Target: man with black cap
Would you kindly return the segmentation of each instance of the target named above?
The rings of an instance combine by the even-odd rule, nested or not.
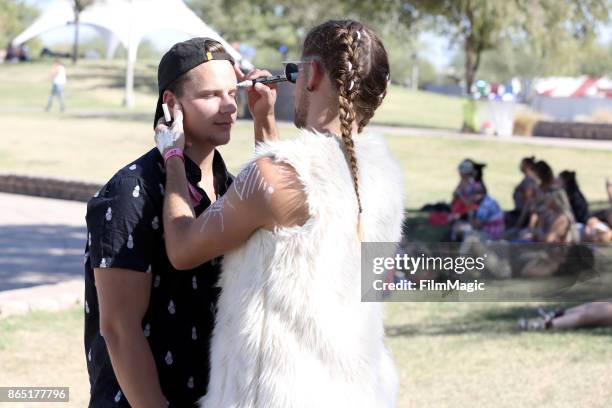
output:
[[[165,175],[165,158],[154,148],[117,172],[111,179],[88,203],[87,215],[88,239],[85,256],[85,349],[91,389],[90,407],[192,407],[207,391],[209,366],[209,342],[213,327],[218,290],[215,286],[219,272],[219,258],[188,271],[178,271],[173,268],[165,251],[162,216]],[[189,146],[184,152],[185,169],[189,182],[189,193],[197,216],[227,191],[233,179],[216,147],[228,143],[237,112],[236,99],[236,80],[251,79],[270,74],[265,71],[254,70],[246,78],[234,64],[234,60],[217,41],[205,38],[195,38],[175,45],[163,56],[158,69],[159,96],[153,127],[163,115],[162,103],[166,103],[172,112],[182,111],[184,129]],[[276,128],[272,110],[276,96],[274,89],[260,84],[248,92],[249,106],[255,121],[255,133],[258,138],[276,138]]]

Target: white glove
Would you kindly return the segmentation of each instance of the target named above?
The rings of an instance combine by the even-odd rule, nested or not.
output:
[[[185,145],[185,137],[183,127],[183,117],[182,110],[179,104],[175,102],[173,113],[174,121],[170,127],[164,124],[165,119],[162,116],[158,121],[158,123],[155,129],[155,141],[158,149],[162,156],[163,156],[165,152],[173,148],[178,148],[184,151]]]

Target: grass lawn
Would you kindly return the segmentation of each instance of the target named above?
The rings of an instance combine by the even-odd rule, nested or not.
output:
[[[76,67],[66,62],[68,81],[65,91],[66,104],[69,109],[81,110],[126,111],[122,106],[125,76],[125,62],[118,60],[109,62],[81,60]],[[45,107],[51,88],[51,78],[50,73],[53,61],[44,61],[21,64],[0,64],[0,93],[3,97],[0,102],[0,108],[9,109],[41,109]],[[134,91],[135,90],[135,106],[127,111],[144,112],[154,109],[156,101],[156,80],[157,61],[139,61],[135,69]],[[53,105],[54,112],[59,109],[57,99]]]
[[[86,407],[88,402],[89,388],[83,348],[83,311],[81,307],[61,312],[34,312],[24,316],[17,316],[0,319],[0,386],[38,386],[42,387],[55,386],[70,386],[70,403],[61,406]],[[10,407],[33,407],[55,405],[38,403],[10,403]]]
[[[612,407],[611,329],[557,333],[517,333],[512,329],[518,317],[533,312],[535,305],[474,303],[388,303],[386,307],[387,339],[402,377],[398,407]],[[0,65],[0,120],[4,122],[5,134],[0,139],[0,172],[56,177],[104,183],[116,171],[153,147],[152,127],[148,117],[155,102],[155,62],[139,63],[136,80],[136,106],[128,112],[142,115],[142,119],[82,117],[84,113],[121,113],[123,66],[120,61],[109,63],[82,61],[77,68],[68,65],[70,85],[66,92],[69,106],[79,106],[63,115],[41,113],[49,91],[48,64]],[[414,210],[429,202],[448,200],[458,180],[455,167],[465,157],[488,163],[485,180],[491,193],[506,208],[510,208],[512,190],[521,177],[517,168],[521,157],[533,155],[550,162],[556,172],[566,169],[577,170],[579,182],[588,200],[594,203],[606,201],[604,185],[606,176],[612,178],[612,152],[505,143],[501,141],[473,141],[434,137],[386,135],[386,140],[401,165],[404,177],[407,208]],[[67,406],[82,407],[87,404],[88,388],[82,340],[82,309],[76,308],[65,312],[37,313],[0,319],[0,386],[70,386],[72,400]],[[373,122],[377,123],[457,129],[461,122],[461,105],[458,99],[413,92],[394,87]],[[220,148],[230,169],[235,172],[253,154],[252,122],[237,123],[231,144]],[[422,214],[411,210],[408,236],[435,238],[436,232],[423,223]],[[292,124],[280,124],[281,135],[286,138],[294,132]],[[16,407],[41,406],[12,404]]]
[[[103,61],[80,60],[76,67],[67,63],[68,82],[65,90],[66,106],[72,111],[106,111],[152,113],[157,97],[156,73],[158,61],[137,61],[135,73],[135,107],[126,110],[122,106],[125,72],[125,66],[123,60]],[[391,86],[384,102],[373,121],[380,124],[453,129],[459,129],[462,122],[462,102],[460,98],[449,97],[427,92],[416,92],[397,86]],[[4,96],[0,101],[0,110],[22,109],[29,110],[44,108],[50,91],[50,75],[51,61],[42,61],[25,64],[0,64],[0,94]],[[57,99],[54,103],[54,109],[58,110]]]
[[[501,141],[460,140],[447,138],[388,135],[387,142],[403,168],[407,208],[420,208],[424,203],[448,200],[458,180],[455,167],[465,157],[488,163],[485,173],[485,180],[491,193],[506,208],[512,207],[512,189],[521,180],[517,165],[522,157],[532,155],[549,161],[556,172],[566,169],[576,170],[579,182],[588,200],[593,202],[606,200],[604,185],[606,176],[612,178],[612,152],[505,143]],[[0,139],[0,173],[17,173],[105,182],[120,168],[153,147],[152,125],[146,120],[138,121],[98,118],[87,119],[68,115],[36,113],[0,113],[0,117],[10,132]],[[240,121],[235,128],[232,141],[221,149],[230,169],[236,171],[250,158],[253,151],[252,122]],[[281,135],[288,137],[296,132],[291,124],[279,124]]]
[[[461,128],[463,117],[463,102],[461,98],[440,95],[430,92],[414,91],[395,85],[391,85],[387,95],[372,121],[373,123],[391,125],[448,129],[457,130]]]
[[[612,348],[610,344],[612,329],[601,329],[563,333],[518,333],[513,330],[517,317],[532,313],[535,305],[475,303],[390,303],[386,305],[387,343],[392,351],[401,379],[398,407],[438,408],[443,407],[537,407],[574,408],[578,407],[601,408],[612,406]],[[0,385],[41,386],[70,386],[70,407],[86,407],[89,389],[82,340],[82,308],[76,308],[62,312],[38,312],[27,315],[0,319]],[[41,404],[22,405],[10,404],[15,407],[35,407]]]

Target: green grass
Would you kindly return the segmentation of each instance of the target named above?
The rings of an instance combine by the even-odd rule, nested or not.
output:
[[[557,173],[565,169],[576,170],[579,184],[589,202],[607,201],[605,186],[606,177],[612,178],[612,152],[505,143],[501,141],[464,140],[445,138],[423,137],[388,136],[387,140],[395,156],[400,162],[404,175],[406,192],[408,196],[407,204],[409,208],[420,208],[424,203],[450,200],[450,196],[458,181],[457,166],[461,160],[467,157],[486,164],[484,179],[490,194],[497,199],[503,207],[508,209],[513,206],[512,193],[522,176],[517,168],[521,158],[533,155],[548,162]]]
[[[463,102],[460,98],[441,95],[429,92],[415,91],[392,85],[383,103],[372,120],[373,123],[390,125],[420,127],[439,128],[457,130],[461,128],[463,117]]]
[[[157,62],[142,61],[137,64],[135,72],[135,106],[128,110],[122,107],[124,91],[125,63],[119,59],[110,62],[81,60],[76,67],[67,62],[68,82],[65,89],[66,106],[73,111],[124,111],[146,112],[154,108],[156,101],[156,76]],[[0,64],[0,93],[3,97],[0,102],[0,109],[11,110],[28,110],[45,108],[51,88],[51,60],[21,64]],[[56,99],[53,108],[57,111],[59,107]]]
[[[157,61],[140,61],[135,72],[136,106],[128,110],[121,108],[123,93],[124,62],[120,60],[108,62],[82,60],[76,67],[68,64],[69,84],[66,90],[68,112],[64,114],[41,112],[49,93],[49,61],[15,65],[7,64],[0,65],[0,116],[5,125],[5,134],[0,140],[0,172],[19,173],[103,182],[110,178],[116,170],[139,156],[154,145],[150,120],[156,99],[155,77]],[[488,163],[485,179],[492,194],[508,209],[511,205],[511,192],[520,178],[517,168],[520,158],[533,154],[550,162],[556,171],[568,169],[577,171],[579,182],[590,202],[605,201],[604,180],[611,175],[609,165],[612,153],[608,152],[505,143],[496,141],[480,141],[443,138],[388,135],[387,140],[403,169],[408,208],[420,208],[424,203],[448,200],[457,181],[456,166],[465,157]],[[424,92],[416,92],[393,86],[372,123],[459,129],[461,122],[461,100]],[[252,154],[252,123],[242,122],[235,127],[232,143],[221,149],[231,170],[236,171]],[[282,135],[286,137],[294,132],[291,125],[281,125]],[[87,117],[105,112],[103,118]],[[134,117],[123,116],[130,112]]]
[[[602,329],[567,333],[519,334],[513,331],[516,318],[533,311],[535,305],[456,303],[394,303],[386,305],[387,342],[392,350],[401,375],[401,387],[398,407],[606,407],[612,405],[611,329]],[[86,118],[78,114],[100,112],[121,113],[123,64],[83,61],[76,68],[68,66],[70,84],[66,91],[69,112],[63,115],[41,113],[49,91],[48,64],[0,65],[0,118],[6,126],[0,142],[0,173],[17,173],[104,182],[116,171],[152,147],[153,137],[149,116],[155,101],[155,62],[140,64],[137,72],[136,107],[128,111],[143,116],[137,120],[116,117]],[[517,168],[520,157],[534,155],[550,162],[555,170],[570,169],[577,171],[579,183],[590,202],[605,202],[604,179],[611,176],[612,152],[547,147],[498,141],[473,141],[444,138],[387,135],[386,139],[402,168],[408,208],[415,209],[428,202],[448,200],[457,182],[456,166],[465,157],[488,163],[485,178],[490,191],[506,208],[510,207],[512,190],[521,177]],[[82,341],[82,309],[77,309],[56,313],[35,313],[0,320],[0,385],[67,386],[71,387],[71,407],[86,406],[88,389]],[[461,123],[461,100],[392,87],[386,100],[373,122],[377,123],[457,129]],[[233,172],[253,154],[252,123],[239,121],[234,131],[232,143],[220,149]],[[428,228],[422,213],[410,211],[408,217],[409,237],[430,240],[438,240],[444,230]],[[280,124],[281,135],[286,138],[294,132],[292,125]]]
[[[488,163],[485,173],[485,180],[491,193],[506,209],[512,206],[512,190],[521,177],[517,167],[521,157],[533,155],[548,161],[557,172],[565,169],[576,170],[579,182],[588,200],[594,202],[607,200],[604,186],[606,177],[612,177],[612,152],[551,147],[493,141],[465,140],[436,137],[421,137],[390,135],[386,138],[395,157],[399,160],[405,181],[406,205],[412,209],[419,208],[425,203],[449,200],[458,180],[456,166],[465,157]],[[9,131],[0,140],[0,173],[17,173],[105,182],[120,168],[153,147],[153,130],[149,120],[136,121],[100,118],[86,119],[67,115],[36,113],[0,113],[0,117]],[[251,157],[253,151],[252,122],[239,122],[233,132],[232,141],[221,150],[231,170],[236,171]],[[281,137],[290,137],[295,131],[291,124],[279,124]]]
[[[513,330],[518,316],[532,315],[535,305],[476,303],[405,303],[387,305],[387,341],[392,350],[401,375],[400,407],[606,407],[612,403],[612,368],[609,364],[612,353],[609,346],[611,328],[561,333],[518,333]]]
[[[611,329],[584,330],[562,333],[518,333],[513,329],[517,318],[534,313],[535,304],[487,303],[390,303],[385,305],[387,340],[401,378],[398,407],[436,408],[441,407],[539,407],[572,408],[576,407],[603,408],[612,405],[612,366]],[[85,407],[89,391],[82,340],[82,307],[62,312],[40,312],[0,319],[0,385],[39,386],[69,386],[71,397],[70,407]]]
[[[103,111],[152,113],[157,98],[156,72],[158,61],[137,61],[135,75],[135,106],[126,111],[122,106],[125,72],[125,64],[123,60],[103,61],[80,60],[76,67],[67,62],[68,82],[65,91],[66,105],[70,111]],[[444,96],[426,92],[414,92],[398,86],[391,86],[386,99],[372,121],[379,124],[455,129],[459,129],[462,121],[462,101],[458,98]],[[0,101],[0,110],[42,109],[46,104],[50,89],[50,78],[51,60],[22,64],[0,64],[0,94],[4,96]],[[58,109],[57,101],[54,101],[54,109]]]
[[[83,342],[83,312],[81,307],[61,312],[33,312],[23,316],[16,316],[0,319],[0,385],[19,387],[31,386],[46,387],[53,386],[70,388],[70,402],[62,406],[77,407],[86,407],[88,401],[89,389]],[[10,403],[10,407],[38,407],[42,404]]]

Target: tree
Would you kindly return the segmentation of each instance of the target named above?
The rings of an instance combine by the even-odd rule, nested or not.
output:
[[[188,4],[204,21],[212,27],[229,42],[239,42],[246,43],[258,50],[258,55],[270,56],[277,55],[280,63],[281,53],[277,51],[282,45],[286,46],[291,57],[297,56],[298,49],[308,28],[326,19],[342,16],[346,9],[342,2],[327,0],[306,3],[302,1],[292,0],[189,0]],[[260,59],[257,63],[264,66],[277,66],[274,61]]]
[[[76,64],[78,59],[79,45],[80,13],[87,7],[93,4],[94,0],[73,0],[72,4],[74,13],[74,24],[75,28],[72,58],[72,63]]]
[[[597,24],[609,21],[609,11],[612,5],[612,0],[516,0],[512,1],[502,0],[462,0],[458,1],[448,0],[419,0],[414,3],[422,10],[443,21],[445,26],[463,45],[465,64],[465,92],[471,98],[472,86],[481,61],[482,53],[487,50],[496,49],[501,41],[508,38],[523,40],[528,49],[540,55],[543,62],[550,58],[572,59],[573,57],[566,46],[587,43],[595,37]],[[468,125],[464,122],[464,130],[471,130]]]
[[[38,11],[36,8],[29,5],[24,1],[12,0],[0,0],[0,10],[3,10],[0,14],[0,46],[5,47],[38,16]]]
[[[364,9],[357,0],[345,0],[355,7],[360,8],[363,16],[377,14],[409,26],[413,25],[415,21],[425,21],[431,29],[449,37],[460,44],[463,55],[465,92],[469,99],[472,94],[472,86],[481,63],[483,53],[489,50],[495,50],[504,39],[522,40],[543,61],[555,59],[557,66],[573,58],[572,54],[564,51],[569,43],[577,47],[590,41],[596,34],[598,25],[609,20],[612,7],[612,0],[419,0],[370,0]],[[472,130],[466,121],[463,130]]]

